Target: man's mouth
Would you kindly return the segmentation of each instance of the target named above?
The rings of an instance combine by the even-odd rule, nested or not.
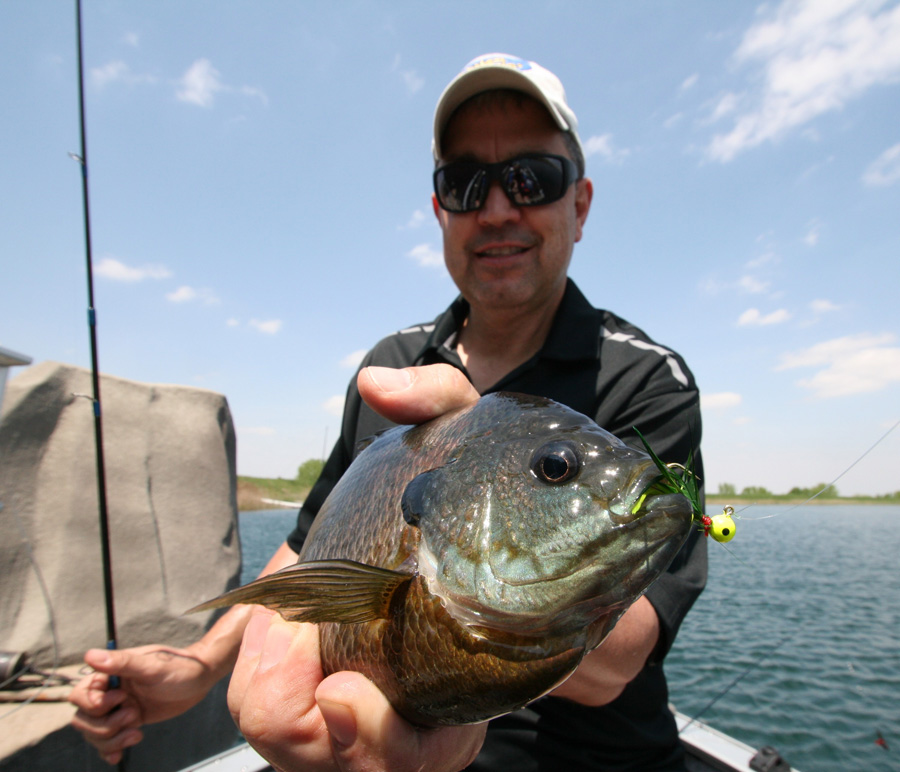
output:
[[[505,245],[501,246],[494,246],[488,247],[475,251],[476,256],[489,258],[492,257],[503,257],[516,255],[527,251],[528,247],[523,245]]]

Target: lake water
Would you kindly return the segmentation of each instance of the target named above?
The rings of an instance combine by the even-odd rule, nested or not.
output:
[[[690,716],[701,714],[704,721],[755,748],[772,744],[791,765],[805,772],[900,771],[900,506],[808,506],[796,508],[757,506],[741,511],[736,538],[726,546],[710,541],[710,577],[707,588],[686,620],[666,664],[673,705]],[[297,513],[283,510],[241,513],[241,533],[245,558],[244,579],[255,577],[291,528]],[[879,731],[891,747],[887,751],[874,743]]]

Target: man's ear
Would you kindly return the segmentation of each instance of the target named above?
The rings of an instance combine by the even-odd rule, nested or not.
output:
[[[576,182],[575,208],[577,228],[576,227],[575,242],[581,241],[582,236],[582,230],[588,216],[593,195],[593,187],[590,178],[584,178]]]

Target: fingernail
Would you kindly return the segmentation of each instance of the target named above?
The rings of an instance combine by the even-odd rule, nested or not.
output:
[[[405,369],[399,369],[376,366],[370,366],[367,369],[369,375],[375,384],[384,391],[389,392],[398,392],[406,389],[412,384],[412,377],[409,371]]]
[[[289,648],[295,633],[295,628],[276,617],[271,623],[265,638],[265,642],[260,657],[258,671],[262,673],[270,669],[282,661]]]
[[[104,649],[91,650],[91,657],[96,665],[103,666],[109,665],[111,658],[109,652]]]
[[[348,706],[344,704],[325,699],[318,699],[317,703],[333,741],[340,746],[349,747],[355,742],[357,735],[357,724],[354,711]]]

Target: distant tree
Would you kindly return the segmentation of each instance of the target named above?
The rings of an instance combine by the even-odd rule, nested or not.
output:
[[[838,498],[839,494],[837,489],[834,485],[830,485],[825,483],[820,483],[810,488],[793,487],[789,492],[789,496],[808,498],[816,497],[829,498]]]
[[[321,473],[324,466],[324,461],[317,459],[310,459],[301,464],[298,470],[296,480],[302,485],[310,488],[314,485]]]
[[[736,490],[735,486],[731,483],[720,483],[718,486],[718,495],[725,496],[736,496]]]
[[[762,486],[748,486],[743,489],[741,493],[741,497],[748,497],[761,498],[770,497],[773,495],[769,490]]]

